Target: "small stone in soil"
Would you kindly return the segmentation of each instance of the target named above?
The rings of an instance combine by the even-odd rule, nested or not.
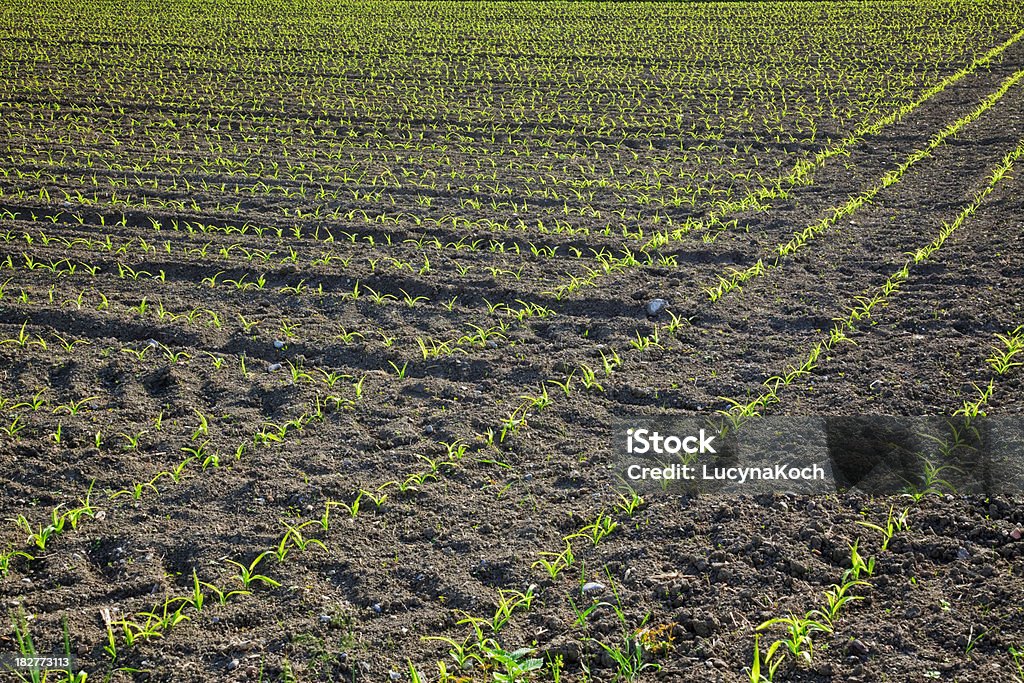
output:
[[[657,298],[648,302],[645,308],[646,314],[650,317],[654,317],[667,307],[668,303],[665,299]]]
[[[240,664],[240,663],[238,659],[233,659],[228,663],[227,668],[229,670],[233,670],[237,669]]]
[[[389,679],[392,681],[399,681],[402,677],[402,676],[399,672],[392,670],[393,671],[389,671]]]
[[[866,657],[870,653],[870,649],[864,642],[859,639],[854,639],[848,644],[847,649],[848,654],[859,657]]]
[[[372,610],[379,615],[382,611],[382,607],[380,603],[377,603],[372,606]]]
[[[280,340],[275,340],[273,343],[274,348],[279,350],[283,348],[286,344],[284,341]]]
[[[588,593],[597,592],[602,590],[606,587],[604,585],[598,582],[586,582],[582,587],[582,593]]]
[[[282,364],[278,363],[274,363],[269,365],[268,364],[267,370],[272,373],[277,371],[281,369],[282,368]]]

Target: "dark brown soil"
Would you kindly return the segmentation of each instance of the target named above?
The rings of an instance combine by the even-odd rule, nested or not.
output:
[[[536,120],[498,145],[487,126],[514,120],[498,103],[532,88],[553,99],[558,80],[539,85],[523,74],[477,83],[479,64],[460,53],[449,59],[464,93],[430,116],[395,113],[406,89],[433,83],[426,67],[401,83],[361,71],[363,117],[336,91],[303,91],[320,73],[299,73],[285,49],[265,53],[283,64],[247,76],[269,91],[260,103],[245,101],[247,48],[205,55],[184,24],[179,62],[84,38],[32,48],[7,25],[36,11],[22,6],[4,18],[0,54],[14,69],[3,104],[0,257],[0,552],[20,551],[0,575],[1,656],[17,654],[16,625],[24,615],[39,653],[61,652],[64,635],[88,680],[409,681],[411,664],[433,682],[443,661],[453,681],[504,680],[479,662],[459,669],[450,653],[515,590],[535,597],[499,629],[479,627],[507,652],[524,646],[569,681],[625,680],[607,649],[642,640],[649,648],[635,680],[748,681],[757,627],[769,619],[816,610],[850,565],[851,543],[876,566],[806,662],[789,657],[775,676],[782,681],[1012,681],[1019,671],[1010,650],[1024,648],[1024,512],[1021,495],[972,496],[941,488],[919,500],[858,493],[695,495],[652,489],[632,514],[620,508],[610,424],[623,416],[711,416],[764,391],[766,380],[800,364],[834,324],[939,233],[989,182],[991,171],[1024,140],[1024,86],[1017,82],[997,103],[861,208],[771,271],[714,302],[704,292],[732,269],[744,269],[872,184],[977,106],[1024,65],[1022,42],[821,166],[783,197],[719,216],[726,230],[697,230],[658,249],[642,249],[655,232],[716,215],[714,187],[738,200],[842,139],[861,120],[823,120],[820,138],[781,142],[753,127],[701,138],[680,122],[654,141],[644,134],[668,123],[639,114],[607,132]],[[907,282],[769,407],[773,416],[950,415],[992,382],[989,415],[1018,416],[1024,403],[1024,367],[997,375],[988,361],[1001,335],[1024,325],[1024,190],[1020,162],[929,260],[911,269]],[[911,55],[892,56],[903,105],[1012,35],[1017,15],[993,5],[970,47],[943,41],[944,63],[921,73]],[[650,105],[690,106],[649,57],[603,74],[587,97],[645,76],[653,82]],[[219,603],[208,586],[202,610],[187,605],[195,580],[239,591],[238,568],[279,547],[255,566],[270,579]],[[573,566],[552,578],[539,564],[602,514],[618,524],[605,539],[572,538]],[[184,620],[150,638],[124,642],[135,626],[159,622],[168,599]],[[908,525],[883,550],[878,534],[857,522],[883,524],[890,510],[906,510]],[[39,545],[30,536],[88,499],[92,511]],[[857,82],[837,105],[867,118],[870,83]],[[566,51],[557,67],[581,88],[588,62]],[[52,89],[41,90],[26,54],[47,54]],[[705,188],[696,204],[671,205],[670,184]],[[81,80],[92,65],[110,69],[114,94]],[[654,297],[668,300],[666,312],[647,317],[643,306]],[[401,57],[413,69],[429,56],[419,46]],[[783,630],[774,626],[760,635],[761,653]],[[635,185],[614,189],[589,182],[611,177]],[[583,385],[584,367],[596,370],[600,389]],[[812,98],[813,86],[794,82],[786,91]],[[657,333],[659,344],[642,351],[631,343]],[[643,263],[610,266],[628,250]],[[524,409],[543,389],[551,405]],[[558,289],[593,274],[591,283],[571,292]],[[616,353],[622,364],[606,375],[601,364]],[[499,437],[507,419],[526,416],[522,424]],[[600,31],[579,38],[598,51]],[[344,68],[334,55],[316,69]],[[757,174],[727,176],[728,164]]]

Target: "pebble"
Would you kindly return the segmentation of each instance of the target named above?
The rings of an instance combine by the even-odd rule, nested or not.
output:
[[[492,349],[497,349],[498,345],[496,341],[492,340],[487,340],[486,344],[487,348]]]
[[[592,581],[584,584],[581,589],[583,593],[589,593],[596,592],[604,590],[605,586],[601,583]]]
[[[966,560],[970,558],[970,553],[966,548],[960,547],[957,551],[957,559],[962,560]]]
[[[381,603],[377,603],[372,606],[372,610],[377,614],[378,614],[382,613],[383,609]]]
[[[392,681],[397,681],[401,680],[402,676],[399,672],[392,670],[389,673],[389,679]]]
[[[286,344],[287,343],[281,340],[275,340],[273,343],[274,348],[279,350],[283,348]]]
[[[1021,529],[1015,529],[1010,532],[1009,536],[1015,540],[1021,540],[1023,534]]]
[[[645,307],[646,313],[649,317],[655,317],[668,306],[668,302],[665,299],[657,298],[648,302]]]
[[[866,657],[870,653],[870,649],[864,642],[859,639],[854,639],[848,644],[847,649],[848,654],[859,657]]]
[[[267,370],[272,373],[278,371],[282,368],[282,364],[280,363],[275,363],[268,365]]]
[[[237,669],[240,664],[239,659],[233,659],[227,664],[227,669],[230,671]]]
[[[425,429],[424,427],[424,432],[427,434],[433,434],[435,430],[433,426],[431,425],[426,425]]]

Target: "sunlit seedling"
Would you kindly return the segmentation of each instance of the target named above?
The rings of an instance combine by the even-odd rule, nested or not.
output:
[[[239,568],[239,573],[232,577],[240,582],[244,589],[248,589],[258,582],[268,586],[275,587],[279,587],[280,583],[265,575],[257,573],[256,569],[266,555],[270,554],[274,554],[273,551],[265,551],[259,555],[247,566],[232,560],[225,561]]]

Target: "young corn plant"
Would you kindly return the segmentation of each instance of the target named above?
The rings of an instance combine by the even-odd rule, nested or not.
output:
[[[905,508],[900,512],[895,512],[895,508],[891,504],[884,526],[864,521],[858,521],[857,524],[878,532],[881,536],[881,541],[880,550],[886,551],[892,539],[897,532],[909,530],[909,508]]]
[[[644,503],[644,499],[632,488],[628,488],[625,492],[618,492],[620,502],[616,504],[616,509],[629,517],[633,517],[636,512]]]
[[[874,573],[875,563],[875,557],[871,556],[866,561],[859,552],[859,539],[850,544],[850,559],[851,567],[844,572],[842,580],[844,582],[849,580],[856,581],[860,580],[862,574],[870,577]]]
[[[25,613],[23,608],[19,608],[13,619],[13,628],[18,654],[21,658],[34,659],[39,656],[31,635],[28,624],[28,617]],[[15,671],[19,681],[35,683],[43,683],[46,679],[45,673],[38,668],[34,667],[29,670],[28,676]]]
[[[1023,683],[1024,683],[1024,646],[1020,647],[1010,646],[1009,651],[1016,668],[1017,678]]]
[[[256,568],[266,556],[270,554],[274,554],[274,551],[267,550],[259,555],[247,566],[232,560],[225,560],[229,563],[239,568],[239,573],[232,577],[240,582],[244,589],[248,590],[257,583],[261,583],[268,586],[275,587],[282,585],[277,581],[265,575],[257,573]]]
[[[752,663],[748,670],[750,683],[772,683],[779,667],[785,660],[785,655],[778,650],[784,643],[778,640],[773,642],[768,648],[764,656],[764,670],[762,670],[762,662],[760,646],[760,633],[756,633]]]
[[[903,490],[904,494],[908,496],[916,503],[931,495],[940,495],[944,492],[956,494],[956,487],[944,477],[944,472],[950,471],[963,474],[963,470],[951,464],[936,465],[932,459],[921,456],[922,468],[919,482],[908,484]]]
[[[12,344],[23,349],[32,346],[37,346],[46,351],[47,344],[41,336],[37,335],[33,338],[26,330],[28,322],[27,319],[21,326],[17,337],[0,340],[0,346],[8,344]]]
[[[979,417],[985,417],[986,414],[983,408],[990,400],[994,391],[994,380],[989,382],[985,389],[975,386],[975,388],[979,395],[973,400],[965,400],[961,408],[954,412],[952,416],[963,416],[965,426],[969,427],[974,420]]]
[[[775,642],[768,648],[771,653],[778,649],[777,644],[785,648],[785,651],[795,659],[807,663],[812,661],[814,644],[813,639],[816,633],[830,634],[833,630],[830,625],[815,620],[809,616],[787,615],[789,616],[773,618],[762,623],[755,629],[760,632],[778,624],[784,627],[787,633],[786,637]]]
[[[35,557],[23,551],[10,549],[0,554],[0,578],[6,577],[10,571],[12,563],[19,558],[23,559],[27,561],[33,561]]]
[[[618,523],[614,519],[603,512],[599,512],[594,521],[583,527],[577,532],[566,537],[568,539],[576,537],[586,538],[592,541],[595,547],[618,527]]]
[[[547,573],[552,580],[556,580],[561,573],[572,566],[575,561],[571,544],[568,539],[564,540],[566,545],[565,549],[561,552],[542,551],[538,553],[539,559],[530,566],[535,568],[540,567]]]
[[[993,354],[986,360],[998,375],[1005,375],[1014,367],[1024,366],[1024,360],[1017,360],[1018,356],[1024,359],[1024,324],[1006,335],[996,334],[997,339],[1003,344],[992,346]]]
[[[821,607],[810,610],[807,614],[808,618],[828,626],[830,632],[834,631],[834,625],[842,608],[849,603],[863,598],[849,593],[851,589],[858,586],[870,586],[868,582],[847,576],[841,584],[834,584],[824,593],[825,602]]]
[[[622,365],[622,361],[617,352],[613,350],[609,350],[607,356],[603,350],[600,353],[602,361],[602,366],[606,375],[610,377],[615,370]]]
[[[515,610],[529,611],[535,596],[534,587],[530,586],[525,592],[511,590],[499,589],[498,601],[495,612],[489,624],[494,633],[500,631],[511,619]]]
[[[326,546],[321,540],[307,537],[302,534],[302,529],[312,524],[318,523],[317,520],[311,520],[296,526],[289,525],[287,522],[282,522],[287,530],[285,535],[279,545],[279,550],[286,543],[290,541],[293,546],[304,552],[311,546],[318,546],[324,550],[327,550]],[[279,560],[283,560],[284,556],[279,554]],[[356,508],[358,511],[358,504]]]
[[[589,391],[604,392],[604,387],[597,381],[595,370],[585,363],[580,366],[582,385]]]

